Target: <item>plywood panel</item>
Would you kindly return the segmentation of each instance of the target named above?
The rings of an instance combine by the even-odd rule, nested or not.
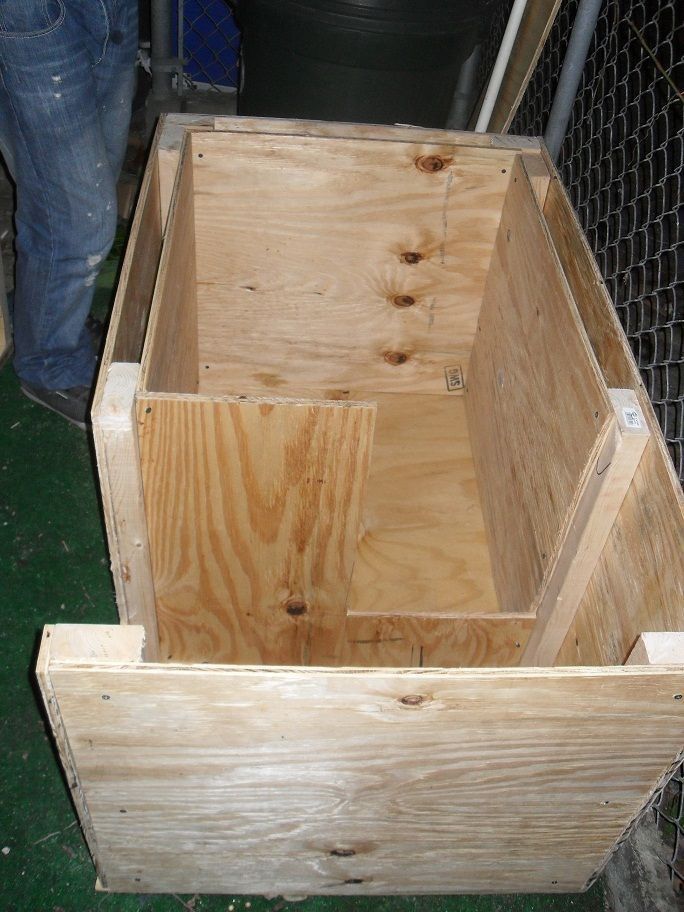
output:
[[[311,383],[346,386],[356,378],[378,391],[396,389],[443,392],[445,368],[461,362],[470,349],[513,155],[507,152],[465,149],[456,146],[237,134],[193,135],[197,248],[199,356],[211,393],[235,390],[240,382],[261,383],[280,392],[311,378]]]
[[[524,611],[534,609],[559,555],[559,547],[576,505],[576,497],[614,425],[613,408],[543,222],[542,216],[521,162],[514,166],[486,287],[465,397],[486,530],[490,544],[494,581],[502,610]]]
[[[344,620],[372,442],[375,407],[370,404],[140,396],[138,402],[141,467],[156,598],[162,657],[176,660],[322,664],[336,663],[344,637]]]
[[[161,392],[195,393],[198,386],[196,265],[196,251],[193,212],[193,174],[188,137],[181,153],[168,219],[168,223],[150,315],[142,361],[140,388]]]
[[[470,444],[463,397],[372,394],[378,406],[374,443],[367,492],[362,512],[362,525],[349,600],[349,610],[353,613],[385,615],[439,617],[495,614],[500,609],[492,580],[492,570]]]
[[[645,630],[675,631],[684,629],[684,497],[666,450],[662,436],[627,343],[602,280],[566,195],[556,178],[551,184],[544,210],[546,220],[599,364],[609,385],[634,388],[651,433],[645,452],[579,610],[576,620],[566,638],[558,661],[568,664],[618,664],[625,660],[640,633]]]
[[[547,580],[537,608],[537,621],[522,658],[521,664],[540,666],[553,665],[582,600],[588,584],[632,482],[650,435],[645,419],[632,390],[609,390],[615,413],[615,429],[605,440],[605,447],[598,455],[590,473],[577,493],[573,515],[564,532],[555,565]]]
[[[684,668],[657,668],[360,672],[99,662],[87,659],[49,657],[49,640],[44,640],[40,659],[42,692],[63,732],[83,801],[80,807],[105,889],[135,892],[351,894],[576,891],[590,883],[615,842],[670,767],[684,740],[684,701],[672,699],[684,689]]]
[[[367,615],[352,613],[347,616],[346,639],[338,664],[367,668],[371,667],[384,668],[410,667],[421,668],[486,667],[506,667],[518,665],[535,622],[534,616],[514,615],[510,613],[491,614],[481,617],[454,616],[434,617],[418,614]]]

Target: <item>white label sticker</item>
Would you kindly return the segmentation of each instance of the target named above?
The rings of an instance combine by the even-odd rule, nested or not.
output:
[[[641,429],[642,423],[638,411],[632,408],[623,408],[622,410],[625,423],[627,427],[632,428]]]
[[[444,371],[445,375],[446,387],[448,391],[453,391],[462,389],[464,385],[462,369],[460,365],[457,366],[445,367]]]

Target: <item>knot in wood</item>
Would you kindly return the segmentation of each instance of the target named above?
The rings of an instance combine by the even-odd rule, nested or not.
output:
[[[295,617],[305,615],[308,610],[308,605],[304,600],[296,598],[292,598],[285,603],[285,607],[288,614]]]
[[[418,169],[424,172],[431,173],[435,173],[444,169],[448,162],[440,156],[434,155],[427,156],[421,156],[416,159],[415,164]]]
[[[420,262],[424,257],[420,252],[416,251],[406,251],[401,254],[400,258],[403,263],[410,265],[414,265]]]
[[[415,304],[415,300],[412,296],[408,295],[396,295],[393,299],[393,303],[395,307],[401,308],[405,308],[413,306]]]
[[[401,704],[413,707],[420,706],[429,701],[429,698],[424,695],[418,694],[410,694],[405,696],[400,699]]]
[[[403,352],[388,351],[384,353],[384,358],[386,362],[394,366],[403,364],[407,361],[409,356]]]

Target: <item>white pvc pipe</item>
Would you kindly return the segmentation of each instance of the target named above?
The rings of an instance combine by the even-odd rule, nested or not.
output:
[[[510,15],[502,41],[475,127],[475,132],[486,132],[489,125],[490,120],[499,92],[504,75],[528,0],[515,0]]]

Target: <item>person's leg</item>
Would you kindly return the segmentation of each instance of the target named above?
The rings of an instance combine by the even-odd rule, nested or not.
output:
[[[118,45],[111,42],[112,22],[130,0],[87,1],[83,0],[28,0],[24,3],[0,0],[0,88],[9,117],[1,132],[9,134],[17,186],[17,286],[15,300],[15,368],[21,380],[32,387],[55,390],[90,385],[96,365],[86,323],[98,270],[112,243],[116,225],[116,176],[110,157],[111,142],[103,126],[110,105],[102,99],[106,68],[111,79],[125,67],[109,66],[108,51]],[[117,133],[126,135],[127,119],[121,116]]]

